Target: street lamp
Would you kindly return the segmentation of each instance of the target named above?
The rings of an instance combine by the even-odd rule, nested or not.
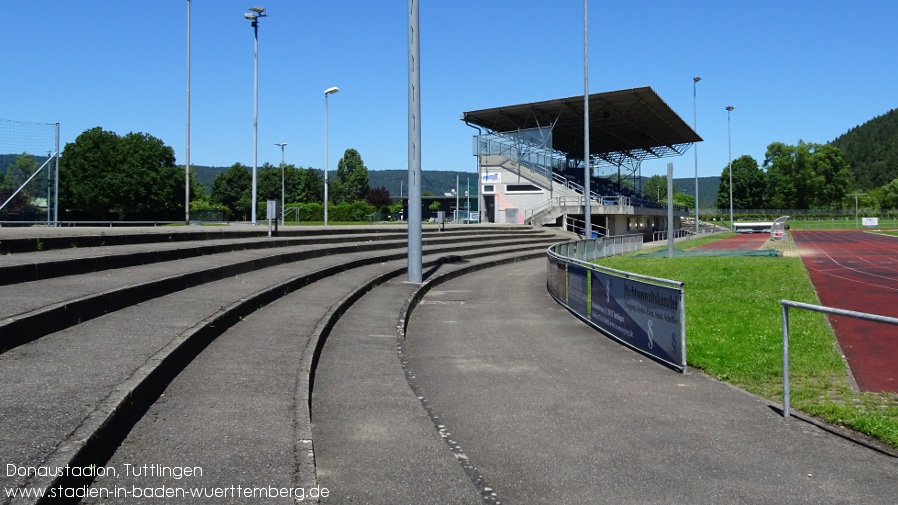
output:
[[[731,232],[734,228],[733,207],[733,185],[732,164],[731,141],[730,114],[735,108],[734,106],[730,106],[726,106],[728,121],[728,151],[729,161],[728,165],[729,179],[729,196],[730,210]]]
[[[189,225],[190,184],[189,170],[190,166],[190,6],[191,8],[190,0],[187,0],[187,47],[186,90],[186,149],[185,172],[185,225]]]
[[[332,87],[324,90],[325,106],[324,134],[325,140],[325,153],[324,176],[324,225],[328,226],[328,95],[336,93],[339,91],[339,87]]]
[[[699,192],[698,169],[698,165],[697,144],[694,144],[693,149],[694,149],[695,165],[695,233],[699,234]],[[697,132],[697,105],[696,84],[702,79],[696,75],[693,79],[694,111],[694,117],[693,130]]]
[[[264,7],[251,7],[249,12],[244,14],[244,18],[251,21],[251,25],[254,31],[254,107],[253,130],[253,157],[252,180],[252,197],[251,220],[253,226],[257,224],[256,216],[257,200],[257,149],[258,127],[258,30],[259,18],[267,16]]]
[[[273,145],[281,147],[282,155],[281,170],[282,174],[282,178],[281,219],[281,226],[285,226],[285,208],[284,210],[285,202],[285,162],[284,149],[287,143],[276,143]]]

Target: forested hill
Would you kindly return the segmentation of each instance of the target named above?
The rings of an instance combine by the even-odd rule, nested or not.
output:
[[[866,190],[885,185],[898,177],[898,109],[893,109],[885,114],[853,128],[830,143],[842,150],[845,160],[851,168],[858,184],[861,189]]]

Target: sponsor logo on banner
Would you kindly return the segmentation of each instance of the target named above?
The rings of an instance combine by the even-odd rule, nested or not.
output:
[[[501,173],[487,173],[482,176],[482,183],[501,183]]]

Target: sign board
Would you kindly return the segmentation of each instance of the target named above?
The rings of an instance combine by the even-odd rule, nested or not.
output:
[[[481,178],[483,183],[491,184],[496,183],[501,183],[501,173],[484,173]]]
[[[870,218],[866,217],[862,219],[862,226],[865,228],[874,228],[878,227],[878,217],[874,217]]]
[[[278,213],[279,202],[276,200],[267,200],[266,215],[266,219],[271,220],[279,219],[278,218],[279,211]]]

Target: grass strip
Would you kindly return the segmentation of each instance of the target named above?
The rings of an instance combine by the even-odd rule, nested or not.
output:
[[[799,257],[705,257],[637,258],[630,254],[598,260],[595,262],[616,269],[685,282],[685,297],[688,364],[724,381],[771,400],[782,401],[782,315],[780,301],[784,299],[813,304],[820,303],[803,264]],[[792,309],[790,313],[790,361],[791,403],[794,408],[832,423],[845,426],[874,437],[898,449],[898,394],[859,393],[852,390],[845,364],[825,315],[814,312]],[[732,235],[725,234],[679,243],[678,247],[689,248]]]

